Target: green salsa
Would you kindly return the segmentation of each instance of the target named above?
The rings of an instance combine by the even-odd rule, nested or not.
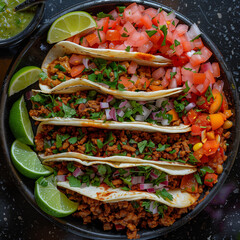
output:
[[[25,1],[23,0],[0,0],[0,39],[7,39],[12,37],[16,35],[25,29],[29,24],[33,18],[34,17],[36,8],[31,8],[25,11],[15,12],[14,9],[17,5]]]

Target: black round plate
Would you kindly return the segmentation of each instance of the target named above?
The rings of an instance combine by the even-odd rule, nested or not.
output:
[[[1,122],[1,143],[5,157],[6,163],[9,167],[11,173],[19,190],[33,207],[44,216],[61,227],[74,233],[81,236],[93,239],[127,239],[125,234],[113,230],[106,232],[97,224],[83,225],[81,219],[76,219],[70,216],[62,219],[52,217],[41,211],[35,202],[33,193],[34,187],[34,181],[26,178],[16,171],[12,164],[10,156],[10,151],[11,145],[14,140],[9,128],[8,123],[9,112],[13,103],[24,93],[30,89],[38,85],[31,86],[27,89],[11,97],[7,96],[8,85],[12,75],[18,70],[24,66],[33,65],[40,67],[44,58],[51,47],[46,41],[47,36],[47,32],[53,21],[64,14],[71,11],[84,10],[92,14],[103,11],[107,12],[120,5],[127,5],[134,2],[145,5],[147,7],[159,8],[160,7],[169,12],[173,10],[158,3],[150,1],[126,1],[106,0],[104,1],[98,0],[96,1],[86,2],[72,7],[56,15],[50,22],[43,26],[30,40],[26,46],[16,58],[12,64],[5,79],[2,91],[0,116]],[[234,125],[231,130],[232,136],[229,142],[228,158],[224,166],[224,170],[220,177],[218,182],[211,190],[205,199],[201,203],[197,205],[195,209],[176,221],[172,226],[166,227],[160,227],[153,230],[150,229],[138,231],[142,239],[148,239],[155,238],[174,230],[183,225],[197,215],[213,198],[220,189],[228,175],[234,162],[238,149],[240,136],[239,131],[239,100],[234,81],[231,73],[227,67],[220,52],[209,38],[203,32],[202,38],[207,46],[210,48],[213,53],[212,59],[218,61],[221,67],[221,76],[225,83],[224,90],[227,95],[228,100],[231,104],[231,108],[235,111]],[[186,24],[191,25],[191,21],[181,14],[176,12],[177,18]]]

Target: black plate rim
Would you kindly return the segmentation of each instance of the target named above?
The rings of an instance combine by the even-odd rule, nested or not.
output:
[[[171,8],[157,2],[140,0],[135,1],[131,0],[123,0],[119,1],[115,0],[99,0],[90,2],[87,1],[73,6],[55,15],[47,24],[43,25],[35,35],[29,40],[29,44],[22,50],[12,63],[5,78],[2,90],[0,119],[1,123],[0,128],[2,133],[1,136],[1,144],[5,158],[11,170],[11,174],[14,179],[14,181],[21,193],[25,198],[39,213],[52,222],[63,228],[80,236],[97,239],[113,239],[113,235],[108,234],[108,232],[101,233],[91,232],[87,230],[75,227],[68,223],[63,219],[52,217],[43,212],[37,205],[34,199],[32,190],[28,189],[21,179],[23,176],[17,172],[11,162],[8,148],[5,140],[6,132],[4,120],[5,110],[5,106],[7,99],[7,90],[10,77],[15,71],[19,62],[23,56],[33,44],[36,39],[45,31],[56,18],[70,11],[83,10],[96,5],[107,4],[125,4],[134,2],[156,8],[161,7],[168,12],[172,10]],[[213,188],[208,196],[193,210],[169,227],[164,227],[154,230],[146,230],[141,235],[141,239],[149,239],[166,234],[182,226],[197,215],[200,211],[204,209],[208,203],[212,200],[225,181],[233,165],[237,154],[240,138],[240,134],[236,134],[239,136],[234,141],[233,148],[234,152],[230,155],[232,159],[227,161],[227,165],[224,171],[221,175],[217,184]],[[203,31],[202,37],[216,55],[232,87],[231,90],[235,101],[235,105],[239,106],[239,98],[233,77],[226,64],[221,53],[215,45]],[[240,115],[240,110],[238,107],[235,109],[236,123],[236,133],[240,133],[240,127],[239,123]],[[175,11],[177,17],[188,24],[192,24],[193,22],[180,13]],[[114,233],[114,239],[127,239],[124,235]]]

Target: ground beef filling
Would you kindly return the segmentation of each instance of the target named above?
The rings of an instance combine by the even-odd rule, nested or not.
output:
[[[101,59],[98,62],[98,59],[89,59],[88,68],[89,69],[85,68],[82,61],[85,56],[80,56],[79,66],[83,66],[83,70],[77,75],[73,74],[74,70],[75,63],[70,60],[72,55],[58,58],[49,64],[47,71],[48,75],[48,78],[40,79],[40,84],[47,85],[52,88],[62,83],[63,82],[73,78],[81,78],[91,79],[96,82],[109,81],[107,82],[113,83],[116,79],[116,73],[118,77],[117,78],[118,84],[122,84],[127,79],[131,78],[132,74],[128,74],[128,69],[131,63],[127,61],[121,62],[114,62]],[[155,80],[152,76],[152,74],[157,68],[146,66],[141,66],[137,65],[136,72],[134,75],[138,78],[134,84],[130,82],[128,85],[128,91],[152,91],[151,86],[161,86],[161,80]],[[112,88],[119,87],[111,87],[113,85],[109,84],[108,85]],[[92,74],[95,74],[94,78]]]
[[[93,156],[101,157],[105,157],[117,155],[141,158],[142,159],[158,161],[161,160],[177,160],[187,162],[189,159],[189,155],[191,151],[189,145],[189,133],[179,134],[164,134],[159,132],[151,133],[137,131],[121,130],[107,130],[92,128],[82,128],[61,126],[43,125],[43,129],[42,132],[37,134],[35,138],[36,150],[45,154],[46,155],[50,155],[62,152],[76,152]]]
[[[70,190],[61,188],[59,189],[66,194],[70,200],[73,200],[79,202],[79,206],[77,211],[72,215],[75,217],[79,217],[83,219],[83,223],[86,224],[90,223],[94,221],[98,221],[102,222],[104,230],[118,229],[117,230],[125,229],[127,233],[127,237],[130,239],[135,239],[139,237],[137,233],[138,230],[144,228],[155,228],[158,226],[170,226],[179,218],[189,210],[194,208],[197,205],[195,204],[188,208],[176,208],[168,207],[164,210],[162,215],[157,213],[153,215],[152,213],[146,211],[143,205],[144,200],[138,201],[123,201],[115,203],[106,203],[89,198],[76,193]]]

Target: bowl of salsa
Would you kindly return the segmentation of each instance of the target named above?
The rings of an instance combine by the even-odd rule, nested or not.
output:
[[[44,11],[44,3],[37,6],[31,7],[23,11],[16,12],[14,8],[25,0],[0,0],[0,47],[12,46],[17,44],[30,35],[37,27],[42,18]]]

